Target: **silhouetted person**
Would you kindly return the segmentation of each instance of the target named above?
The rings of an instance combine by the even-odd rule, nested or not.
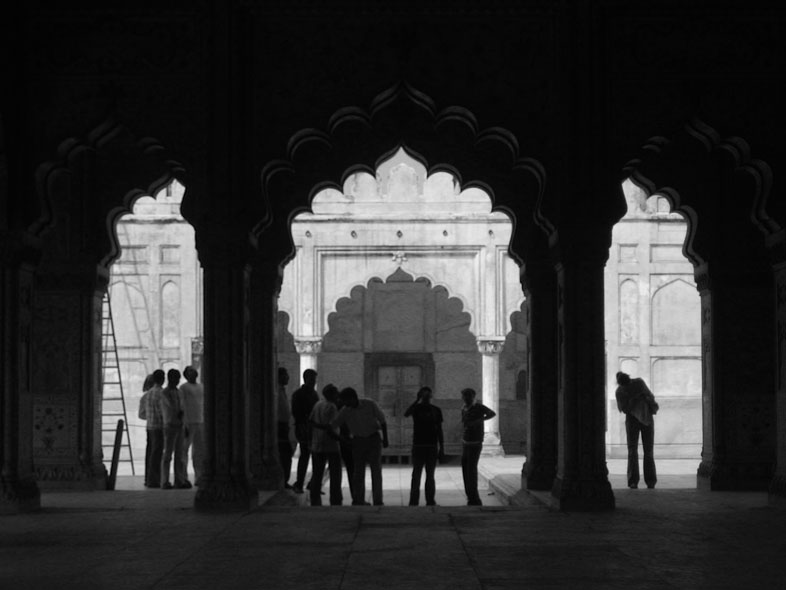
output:
[[[182,457],[183,443],[183,413],[178,385],[182,374],[176,369],[170,369],[167,373],[167,386],[162,392],[160,398],[160,405],[164,427],[164,449],[161,461],[161,489],[173,489],[173,484],[169,481],[170,467],[174,453],[174,487],[181,488],[189,488],[193,486],[188,482],[183,471],[184,462]]]
[[[311,431],[309,423],[309,416],[315,404],[320,400],[315,388],[318,373],[312,369],[306,369],[303,373],[303,385],[293,393],[291,406],[292,414],[295,424],[295,434],[300,450],[300,454],[298,462],[296,480],[293,488],[296,493],[303,493],[303,486],[308,467],[310,456],[310,445]]]
[[[417,398],[404,413],[405,417],[413,416],[412,472],[409,505],[417,506],[419,502],[421,476],[424,466],[426,471],[425,490],[426,505],[435,505],[435,470],[438,459],[444,455],[444,440],[442,426],[443,418],[441,409],[431,403],[432,391],[430,387],[422,387],[417,394]]]
[[[389,443],[386,420],[383,412],[373,400],[359,399],[356,391],[352,388],[344,388],[339,395],[343,398],[343,406],[330,426],[338,428],[343,424],[347,425],[352,436],[353,464],[353,505],[363,505],[368,504],[365,500],[365,469],[368,464],[371,474],[373,505],[383,505],[381,458],[382,448],[387,448]]]
[[[189,448],[191,450],[195,484],[198,486],[202,473],[204,458],[203,410],[204,402],[204,395],[203,386],[197,382],[198,372],[193,366],[187,366],[183,372],[186,382],[179,387],[184,415],[183,449],[182,454],[183,465],[182,472],[187,482]]]
[[[492,410],[476,400],[476,392],[469,387],[461,391],[464,404],[462,411],[463,438],[462,443],[462,472],[466,496],[468,505],[482,505],[478,490],[478,464],[482,448],[484,433],[484,421],[492,418],[497,414]]]
[[[278,371],[277,412],[277,443],[280,463],[282,468],[285,489],[292,489],[290,482],[293,450],[290,438],[290,432],[291,410],[289,400],[286,391],[286,387],[289,382],[289,375],[287,369],[279,366]]]
[[[152,442],[150,426],[147,422],[147,400],[149,396],[149,390],[154,386],[153,374],[148,374],[144,381],[142,389],[143,394],[140,399],[138,411],[138,418],[146,421],[146,444],[145,463],[144,486],[150,488],[151,474],[149,466]],[[159,481],[157,476],[154,481]]]
[[[353,492],[354,464],[353,460],[351,436],[348,425],[345,423],[340,425],[339,430],[339,442],[341,458],[347,474],[347,481],[351,497],[354,497]],[[337,408],[339,411],[345,406],[345,399],[339,394],[336,401]]]
[[[312,463],[312,475],[310,485],[310,502],[312,506],[320,506],[323,477],[326,463],[329,469],[330,492],[329,499],[331,505],[341,505],[343,500],[342,491],[342,471],[338,431],[329,425],[336,418],[338,411],[336,404],[338,390],[333,384],[328,384],[322,389],[324,398],[315,405],[310,415],[310,421],[313,427],[311,443]]]
[[[149,377],[151,384],[140,400],[139,417],[146,420],[146,431],[147,439],[145,463],[145,487],[159,488],[161,483],[161,461],[164,443],[163,422],[160,406],[163,385],[165,381],[165,374],[163,370],[157,369]],[[144,385],[148,384],[147,378]]]
[[[625,414],[625,422],[628,452],[627,476],[629,489],[637,489],[640,478],[638,456],[638,439],[641,432],[642,445],[644,454],[644,479],[648,488],[654,488],[657,482],[656,471],[654,459],[654,421],[653,416],[658,410],[658,403],[642,378],[631,379],[629,375],[623,372],[617,372],[616,377],[618,385],[616,392],[616,398],[619,411]]]

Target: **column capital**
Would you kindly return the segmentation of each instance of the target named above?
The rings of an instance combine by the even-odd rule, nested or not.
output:
[[[318,354],[321,352],[323,340],[321,337],[302,337],[300,338],[296,338],[294,342],[296,350],[298,354]]]
[[[207,224],[195,229],[195,239],[199,260],[203,267],[243,267],[248,266],[250,261],[253,257],[253,246],[250,235],[247,231],[227,225],[216,224],[212,225]]]
[[[504,338],[496,337],[488,337],[484,338],[477,338],[477,344],[478,350],[481,354],[490,355],[499,355],[504,347]]]

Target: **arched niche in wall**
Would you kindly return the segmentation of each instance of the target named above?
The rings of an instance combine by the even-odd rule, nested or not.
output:
[[[695,346],[701,346],[701,322],[700,317],[701,305],[700,298],[695,286],[682,279],[670,279],[661,276],[660,280],[669,280],[664,285],[657,286],[652,298],[651,308],[652,318],[652,345]]]

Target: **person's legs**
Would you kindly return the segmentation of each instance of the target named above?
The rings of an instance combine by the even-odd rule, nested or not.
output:
[[[657,482],[656,469],[654,459],[654,424],[641,427],[641,434],[643,450],[643,463],[644,479],[648,488],[654,488]]]
[[[146,429],[146,442],[145,465],[144,486],[149,488],[151,480],[151,476],[153,472],[150,462],[152,442],[152,437],[151,430]]]
[[[436,489],[435,478],[435,472],[438,456],[438,451],[437,447],[433,446],[428,448],[427,446],[425,458],[425,469],[426,473],[425,484],[425,493],[426,505],[435,505],[435,493]]]
[[[183,482],[188,481],[188,465],[189,449],[191,448],[193,439],[193,434],[191,430],[190,425],[186,425],[182,432],[181,438],[180,453],[176,452],[180,459],[176,468],[176,473],[179,473],[183,479]]]
[[[421,446],[413,446],[412,451],[412,468],[409,506],[417,506],[419,503],[420,489],[421,475],[426,459],[426,448]]]
[[[479,495],[478,490],[478,465],[480,454],[482,448],[482,444],[464,444],[462,455],[462,471],[464,482],[465,492],[468,501],[468,505],[482,505]]]
[[[374,436],[370,438],[370,444],[368,459],[369,467],[371,472],[372,494],[372,501],[374,505],[383,505],[382,470],[381,462],[382,442],[380,436]]]
[[[343,504],[342,483],[342,463],[340,453],[336,452],[334,453],[327,453],[327,459],[329,468],[330,480],[330,504],[339,506]]]
[[[635,418],[628,415],[625,422],[628,451],[627,473],[628,487],[633,488],[637,487],[640,479],[638,455],[638,442],[641,423]]]
[[[346,470],[348,485],[350,491],[350,495],[354,500],[354,469],[353,454],[351,444],[341,444],[341,456]]]
[[[186,471],[187,463],[183,455],[185,449],[184,436],[184,428],[181,426],[175,430],[174,456],[174,481],[175,487],[181,487],[190,488],[191,484],[187,478]]]
[[[310,500],[311,506],[321,506],[321,489],[323,478],[325,465],[327,460],[327,454],[319,452],[320,453],[314,452],[312,455],[312,474],[310,490]]]
[[[366,454],[366,439],[353,438],[352,442],[353,482],[353,505],[365,505],[365,476]]]
[[[164,442],[163,428],[149,430],[152,443],[150,453],[150,464],[149,487],[156,488],[160,487],[161,483],[161,467]]]
[[[311,454],[309,446],[309,442],[307,438],[298,438],[298,442],[300,449],[300,456],[298,462],[296,480],[294,486],[296,490],[302,491],[306,476],[310,457]]]
[[[191,451],[192,455],[192,462],[194,474],[194,483],[197,484],[202,476],[204,457],[204,436],[203,423],[193,423],[189,425],[190,433],[191,431],[192,443]]]
[[[179,427],[165,426],[164,429],[164,445],[161,462],[161,487],[168,489],[172,487],[169,478],[170,467],[177,439],[177,431]]]

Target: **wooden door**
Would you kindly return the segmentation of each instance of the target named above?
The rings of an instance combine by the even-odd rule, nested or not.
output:
[[[404,412],[415,399],[418,391],[423,382],[423,370],[421,366],[415,365],[380,365],[377,369],[377,383],[378,403],[385,414],[388,426],[388,432],[390,445],[384,454],[401,455],[409,455],[412,441],[412,419],[404,417]]]

